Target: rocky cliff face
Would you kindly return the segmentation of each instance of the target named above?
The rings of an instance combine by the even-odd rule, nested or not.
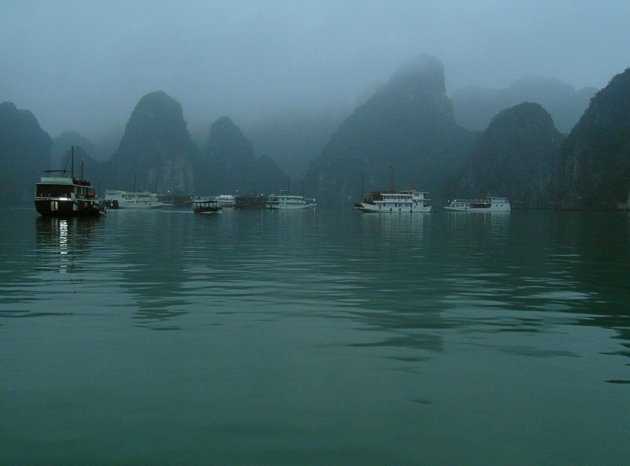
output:
[[[533,103],[522,103],[499,113],[492,121],[477,143],[471,154],[470,161],[462,179],[460,192],[456,196],[474,197],[492,195],[505,196],[509,198],[513,207],[541,207],[546,204],[545,190],[552,174],[554,158],[563,138],[555,127],[551,117],[540,105]]]
[[[455,123],[451,102],[446,95],[443,65],[434,58],[423,56],[412,60],[403,66],[365,103],[356,109],[341,125],[324,148],[320,156],[312,163],[306,176],[306,187],[323,202],[348,202],[359,197],[361,192],[360,172],[364,175],[364,191],[389,189],[393,180],[396,189],[411,188],[432,192],[438,198],[444,195],[444,187],[449,177],[462,169],[466,155],[474,138],[472,134]]]
[[[157,190],[161,192],[193,193],[193,165],[198,156],[198,151],[191,138],[184,119],[181,104],[163,92],[153,92],[142,97],[133,112],[126,126],[125,132],[118,148],[109,164],[109,171],[110,189],[114,188],[131,190],[134,186],[138,190]]]
[[[270,158],[257,158],[252,144],[230,118],[224,117],[217,120],[210,129],[199,168],[195,171],[197,189],[197,193],[208,194],[233,193],[257,193],[277,190],[286,185],[286,176]]]
[[[11,201],[20,202],[32,202],[36,183],[41,175],[43,170],[51,168],[51,149],[52,141],[50,137],[40,126],[37,120],[30,111],[17,109],[13,103],[5,102],[0,105],[0,198]]]
[[[551,191],[555,196],[557,205],[564,208],[613,209],[630,209],[630,204],[630,68],[614,77],[606,88],[596,94],[587,110],[560,149],[557,170],[551,185]]]

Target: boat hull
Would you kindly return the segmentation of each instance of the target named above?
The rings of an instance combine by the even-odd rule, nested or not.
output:
[[[267,209],[274,210],[298,210],[316,207],[316,204],[291,205],[281,205],[267,204]]]
[[[95,217],[101,215],[100,205],[97,201],[85,200],[45,199],[37,199],[35,202],[35,207],[40,216],[47,217],[67,218],[70,217]]]
[[[446,206],[443,210],[450,212],[486,213],[506,213],[510,212],[511,208],[496,208],[492,207],[486,208],[466,208],[452,207]]]
[[[416,205],[409,205],[396,207],[392,206],[365,203],[361,203],[361,205],[359,208],[362,212],[369,213],[381,213],[385,214],[396,213],[430,213],[432,209],[432,206]]]
[[[195,214],[208,215],[213,214],[217,214],[221,212],[221,208],[197,208],[193,210]]]

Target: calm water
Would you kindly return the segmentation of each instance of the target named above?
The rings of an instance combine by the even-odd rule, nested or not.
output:
[[[231,212],[202,218],[185,211],[115,211],[96,221],[39,219],[32,208],[0,211],[0,464],[357,464],[627,464],[630,447],[630,214],[521,212],[494,215],[436,214],[413,216],[362,215],[348,210],[288,212]]]

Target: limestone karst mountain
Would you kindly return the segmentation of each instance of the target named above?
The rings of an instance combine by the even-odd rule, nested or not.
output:
[[[306,176],[306,188],[324,202],[348,202],[360,196],[361,189],[360,172],[364,175],[365,190],[379,190],[391,188],[393,171],[393,183],[396,188],[414,188],[431,192],[439,198],[445,197],[445,187],[451,177],[463,169],[465,157],[474,140],[473,134],[456,124],[451,103],[446,95],[443,64],[431,57],[420,56],[404,64],[369,100],[359,107],[346,119],[332,136],[319,157],[312,163]]]
[[[486,129],[494,117],[501,111],[524,102],[538,103],[551,115],[558,130],[564,134],[568,134],[587,108],[590,100],[598,90],[591,87],[576,89],[572,86],[556,79],[537,77],[525,77],[515,81],[509,88],[495,89],[468,86],[457,90],[450,96],[454,105],[456,121],[468,129],[477,131]]]
[[[555,196],[555,204],[565,208],[630,209],[630,67],[622,73],[614,77],[607,86],[596,94],[587,110],[561,147],[558,158],[557,170],[550,190]]]
[[[492,121],[487,129],[480,137],[472,152],[457,195],[471,197],[494,195],[509,197],[513,207],[542,207],[546,204],[545,191],[552,174],[554,157],[563,139],[562,135],[555,127],[550,115],[540,105],[533,103],[522,103],[499,113]]]
[[[258,193],[274,191],[283,188],[286,184],[287,176],[280,170],[275,162],[267,157],[257,158],[252,144],[237,125],[229,117],[222,117],[213,123],[210,129],[199,166],[195,171],[195,180],[198,192],[215,194],[226,193]]]
[[[163,92],[159,91],[144,95],[135,107],[126,126],[124,135],[116,152],[108,163],[107,177],[110,188],[127,189],[138,189],[157,190],[161,192],[193,193],[193,165],[198,157],[198,151],[189,134],[181,106],[178,102]]]
[[[20,110],[11,102],[0,103],[0,199],[17,202],[32,202],[35,184],[39,179],[43,170],[51,168],[51,151],[52,139],[40,126],[34,115],[29,110]]]

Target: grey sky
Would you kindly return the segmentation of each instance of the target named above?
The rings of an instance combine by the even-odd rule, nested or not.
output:
[[[445,64],[448,92],[465,85],[505,87],[525,75],[556,77],[578,88],[586,86],[603,87],[615,75],[630,65],[630,1],[543,0],[407,1],[364,0],[306,1],[293,0],[137,1],[4,1],[0,2],[0,101],[8,100],[34,112],[44,129],[54,137],[64,130],[76,130],[89,136],[100,130],[123,125],[142,94],[161,89],[181,102],[189,125],[204,124],[221,115],[232,116],[237,122],[289,107],[324,107],[340,103],[352,104],[365,89],[384,80],[404,61],[420,53],[433,55]]]

